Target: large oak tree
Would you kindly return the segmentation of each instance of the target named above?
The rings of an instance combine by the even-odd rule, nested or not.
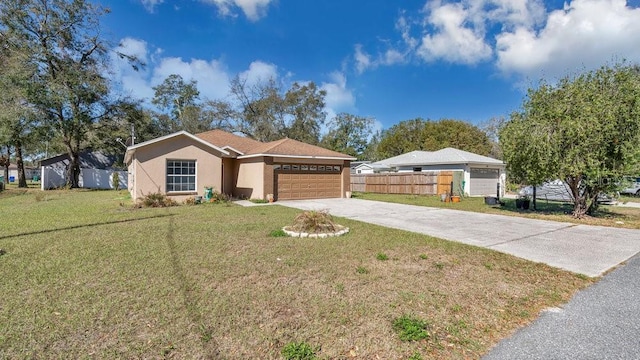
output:
[[[109,82],[107,78],[108,64],[108,44],[100,33],[99,18],[109,11],[84,0],[3,0],[0,4],[0,29],[9,46],[16,50],[22,51],[26,56],[26,61],[37,69],[26,100],[41,113],[42,117],[63,143],[70,160],[67,176],[67,182],[70,187],[78,187],[80,171],[79,164],[79,154],[86,144],[87,134],[94,128],[95,124],[109,117],[114,107],[109,97]]]

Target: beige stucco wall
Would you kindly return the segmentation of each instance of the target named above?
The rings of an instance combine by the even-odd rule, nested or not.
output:
[[[172,192],[167,194],[179,202],[195,195],[203,195],[205,187],[212,187],[219,192],[222,188],[222,160],[218,152],[185,136],[179,136],[136,149],[132,162],[129,166],[130,173],[134,174],[129,183],[133,199],[136,199],[146,194],[157,192],[166,193],[166,160],[196,160],[196,187],[194,192]]]
[[[263,199],[267,196],[264,192],[264,170],[265,166],[263,158],[256,158],[254,159],[248,159],[238,160],[237,164],[236,177],[237,180],[234,191],[235,196],[253,199]]]
[[[231,195],[235,194],[235,176],[237,173],[237,163],[235,159],[227,158],[223,158],[223,170],[222,168],[223,173],[223,177],[222,192]]]

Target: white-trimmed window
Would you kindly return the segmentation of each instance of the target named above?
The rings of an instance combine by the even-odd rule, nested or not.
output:
[[[196,160],[167,160],[167,166],[166,189],[167,192],[191,192],[196,190]]]

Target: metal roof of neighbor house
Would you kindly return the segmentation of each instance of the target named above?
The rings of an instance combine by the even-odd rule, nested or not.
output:
[[[235,152],[238,152],[242,155],[248,153],[254,148],[263,145],[263,143],[253,139],[236,135],[219,129],[215,129],[206,132],[195,134],[199,138],[217,146],[223,148],[228,148]]]
[[[500,160],[453,148],[445,148],[440,150],[431,152],[427,151],[414,151],[376,162],[375,164],[390,166],[428,165],[459,164],[465,164],[470,163],[492,165],[504,165],[504,163]]]
[[[79,155],[80,168],[89,169],[108,169],[112,168],[116,161],[116,155],[106,154],[100,151],[95,151],[87,150],[81,152]],[[65,165],[65,166],[69,164],[69,154],[61,154],[41,160],[39,162],[40,166],[49,166],[58,163]]]
[[[362,163],[364,164],[360,164],[354,168],[356,169],[360,169],[367,168],[375,170],[379,170],[390,169],[389,165],[374,163]]]

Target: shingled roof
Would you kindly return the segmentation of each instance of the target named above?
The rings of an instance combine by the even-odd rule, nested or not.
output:
[[[245,154],[249,152],[254,148],[261,146],[263,143],[249,138],[236,135],[219,129],[216,129],[205,132],[196,134],[197,137],[221,148],[228,148],[236,152],[240,152],[241,154]]]
[[[325,158],[351,160],[355,160],[354,157],[317,146],[286,138],[266,143],[240,136],[220,130],[212,130],[207,132],[196,134],[197,137],[213,144],[221,148],[233,150],[240,153],[238,158],[245,158],[263,156],[302,157],[305,158]]]

